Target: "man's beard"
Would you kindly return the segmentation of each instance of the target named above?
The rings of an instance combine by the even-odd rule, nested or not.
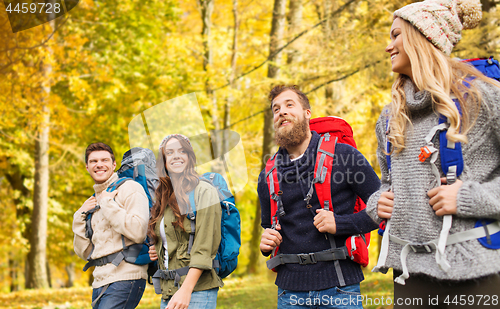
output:
[[[303,120],[298,122],[292,118],[284,118],[292,123],[292,129],[283,128],[277,127],[280,122],[274,124],[275,134],[274,138],[276,143],[282,147],[287,148],[296,146],[302,143],[307,137],[309,130],[309,120],[304,117]]]

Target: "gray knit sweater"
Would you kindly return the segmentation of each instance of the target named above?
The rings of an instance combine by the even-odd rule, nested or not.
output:
[[[418,159],[420,148],[426,144],[424,139],[432,127],[438,123],[438,116],[432,109],[430,92],[424,91],[415,93],[413,82],[407,81],[404,87],[411,120],[414,126],[408,126],[405,143],[406,148],[398,154],[391,155],[392,186],[395,196],[391,224],[390,233],[404,240],[422,243],[438,238],[442,227],[442,217],[436,216],[429,203],[427,192],[432,189],[434,178],[429,160],[422,163]],[[471,229],[478,218],[489,218],[500,219],[500,89],[478,80],[477,85],[482,94],[481,109],[476,123],[467,135],[469,143],[463,145],[464,169],[459,179],[463,181],[457,197],[457,215],[453,215],[453,221],[450,234]],[[485,249],[477,240],[471,240],[446,247],[446,257],[452,268],[446,273],[436,264],[435,253],[408,253],[407,264],[410,275],[418,273],[425,274],[439,279],[460,280],[476,278],[500,272],[500,250]],[[377,222],[382,221],[377,215],[377,203],[381,192],[388,191],[391,185],[388,179],[388,170],[384,150],[386,146],[386,117],[384,111],[376,124],[378,144],[377,154],[382,174],[382,187],[371,196],[367,204],[367,213]],[[392,268],[401,270],[400,254],[403,246],[391,241],[389,247],[389,253],[383,269]],[[436,164],[442,174],[439,157]]]

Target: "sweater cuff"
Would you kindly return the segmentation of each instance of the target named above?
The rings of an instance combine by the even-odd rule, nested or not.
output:
[[[459,190],[457,194],[457,215],[461,217],[476,217],[475,213],[477,213],[477,208],[474,204],[474,198],[473,196],[474,192],[472,188],[472,182],[468,181],[463,183]]]
[[[378,201],[380,198],[382,192],[386,192],[389,190],[390,186],[386,184],[383,184],[380,189],[372,194],[368,200],[366,204],[366,212],[367,214],[375,223],[380,224],[384,219],[380,218],[378,215]]]
[[[206,270],[208,270],[212,269],[213,262],[210,256],[196,255],[195,256],[191,256],[189,267],[192,268],[192,267],[201,269]]]
[[[348,231],[352,230],[352,226],[353,226],[352,222],[349,217],[350,216],[337,216],[339,215],[335,216],[334,217],[336,228],[336,234],[338,234],[340,235],[339,231]]]
[[[268,257],[270,254],[271,256],[272,250],[267,252],[265,252],[261,250],[261,252],[264,257]]]

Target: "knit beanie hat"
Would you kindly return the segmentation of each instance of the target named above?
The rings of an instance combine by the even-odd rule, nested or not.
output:
[[[180,134],[170,134],[165,137],[160,144],[159,149],[161,150],[171,138],[183,139],[184,140],[192,147],[190,140],[187,136]]]
[[[414,26],[437,48],[447,55],[450,55],[453,48],[461,39],[461,33],[462,29],[471,29],[476,27],[479,23],[482,17],[481,4],[479,0],[426,0],[426,1],[414,3],[406,6],[394,12],[394,18],[399,17],[409,22]]]

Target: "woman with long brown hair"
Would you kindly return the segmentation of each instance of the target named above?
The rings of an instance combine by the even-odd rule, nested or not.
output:
[[[392,102],[384,108],[376,127],[378,146],[377,152],[382,174],[382,187],[371,196],[367,205],[367,213],[376,221],[388,220],[378,264],[373,271],[385,272],[392,267],[394,271],[394,300],[395,308],[403,307],[476,308],[490,305],[499,306],[498,289],[500,282],[500,250],[485,247],[478,239],[485,230],[481,227],[475,228],[475,223],[483,219],[500,220],[500,84],[482,74],[471,66],[449,56],[453,48],[460,40],[462,30],[474,28],[481,20],[481,5],[479,0],[427,0],[408,5],[395,12],[390,34],[391,41],[385,50],[391,57],[392,71],[399,74],[392,88]],[[457,149],[453,153],[462,158],[449,165],[448,157],[451,149]],[[499,223],[490,223],[487,227],[492,238]]]
[[[186,135],[174,134],[164,138],[160,145],[157,163],[157,169],[160,183],[156,191],[156,200],[151,212],[151,217],[148,229],[148,234],[155,244],[150,247],[150,256],[152,260],[158,259],[161,276],[160,282],[162,293],[161,308],[178,309],[209,309],[216,308],[217,291],[223,284],[212,265],[220,243],[221,235],[221,211],[217,190],[209,184],[199,180],[199,176],[195,170],[196,162],[196,157],[190,142]],[[196,224],[192,223],[193,212],[189,196],[193,190],[196,210]],[[194,241],[190,242],[190,236],[191,232],[195,232]]]

